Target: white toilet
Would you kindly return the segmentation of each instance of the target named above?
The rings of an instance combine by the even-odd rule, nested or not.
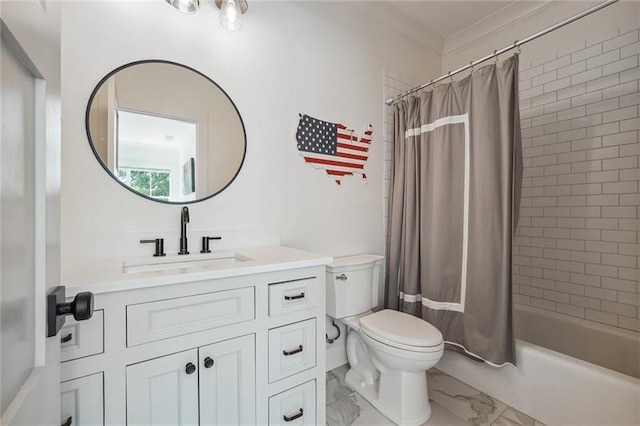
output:
[[[428,397],[426,370],[435,365],[442,356],[444,348],[442,333],[427,322],[408,314],[386,309],[374,313],[370,310],[378,304],[378,281],[383,257],[371,255],[358,255],[337,258],[327,268],[327,316],[343,321],[349,328],[347,343],[347,355],[350,366],[345,381],[383,414],[398,425],[420,425],[427,421],[432,413]]]

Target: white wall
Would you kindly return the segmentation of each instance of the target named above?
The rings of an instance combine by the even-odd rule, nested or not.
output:
[[[230,188],[212,199],[191,205],[190,244],[195,250],[200,235],[220,233],[231,236],[233,230],[273,230],[267,234],[287,245],[333,255],[383,252],[383,146],[383,68],[414,82],[438,75],[440,58],[388,31],[368,16],[365,7],[356,3],[322,2],[252,2],[241,32],[227,33],[218,24],[218,10],[207,0],[195,16],[182,15],[162,1],[148,2],[66,2],[63,6],[63,99],[62,260],[149,253],[149,247],[143,247],[136,241],[142,237],[165,237],[167,253],[177,250],[180,206],[159,204],[133,195],[107,176],[93,156],[85,133],[84,117],[87,100],[96,83],[111,70],[130,61],[154,58],[179,62],[199,70],[218,83],[236,103],[246,126],[248,146],[244,167]],[[362,184],[359,177],[345,178],[340,188],[321,171],[304,164],[296,149],[295,133],[299,112],[329,121],[343,123],[360,133],[371,123],[374,129],[371,155],[366,167],[367,184]]]

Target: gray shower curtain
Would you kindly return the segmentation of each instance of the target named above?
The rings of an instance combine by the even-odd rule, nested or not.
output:
[[[515,55],[507,60],[478,69],[462,80],[439,86],[432,90],[399,102],[394,106],[395,134],[387,248],[386,306],[416,315],[431,323],[441,331],[446,342],[493,365],[515,364],[515,343],[512,329],[511,248],[518,217],[522,171],[522,161],[518,101],[518,57]]]

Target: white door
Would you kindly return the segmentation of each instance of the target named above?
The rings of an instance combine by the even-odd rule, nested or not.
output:
[[[242,337],[220,342],[199,348],[200,376],[200,425],[256,425],[255,400],[255,355],[254,334]]]
[[[55,257],[59,251],[57,200],[60,188],[55,183],[59,173],[60,124],[59,91],[60,84],[59,17],[55,6],[47,10],[44,1],[4,2],[0,3],[0,95],[1,99],[0,190],[0,322],[1,335],[0,356],[0,397],[2,424],[54,424],[60,421],[60,337],[46,338],[46,293],[59,282],[59,261]]]
[[[182,352],[131,365],[126,368],[127,420],[127,425],[198,425],[198,357],[197,348]]]

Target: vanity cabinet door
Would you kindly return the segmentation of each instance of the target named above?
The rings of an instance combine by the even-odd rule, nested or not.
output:
[[[104,425],[103,394],[103,373],[97,373],[91,375],[67,381],[61,383],[61,425],[77,426],[100,425]]]
[[[199,366],[197,348],[132,365],[126,368],[127,392],[127,424],[132,425],[155,425],[160,424],[169,425],[198,425],[198,372]]]
[[[220,342],[199,348],[200,412],[200,425],[256,425],[255,366],[255,349],[254,334]]]

